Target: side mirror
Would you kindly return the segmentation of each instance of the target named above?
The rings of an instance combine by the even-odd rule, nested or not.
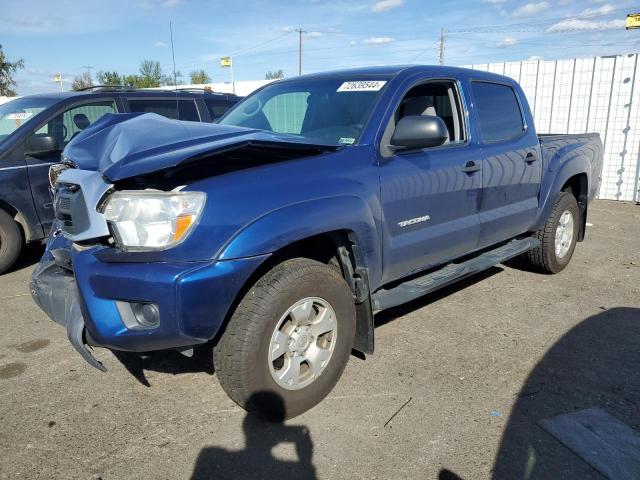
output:
[[[448,130],[445,123],[440,117],[424,115],[426,116],[407,116],[400,119],[397,124],[390,142],[392,146],[402,149],[418,149],[439,146],[445,143],[448,138]]]
[[[33,135],[27,139],[26,144],[25,154],[35,157],[58,153],[61,151],[57,142],[53,136],[43,135]]]

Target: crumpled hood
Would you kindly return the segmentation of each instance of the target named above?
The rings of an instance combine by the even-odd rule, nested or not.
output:
[[[213,124],[172,120],[153,113],[134,113],[132,114],[106,114],[74,138],[63,151],[63,158],[68,159],[80,168],[86,170],[99,170],[109,181],[116,181],[169,168],[205,156],[250,146],[260,146],[292,150],[301,149],[307,151],[316,149],[317,153],[336,150],[340,147],[321,145],[313,145],[301,138],[248,128]]]

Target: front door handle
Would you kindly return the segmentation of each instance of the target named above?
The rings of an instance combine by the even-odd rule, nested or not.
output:
[[[524,159],[526,163],[531,163],[538,160],[538,157],[537,153],[531,151],[527,153]]]
[[[462,168],[462,171],[466,173],[472,173],[480,170],[481,169],[481,165],[480,164],[473,161],[468,161],[465,166],[465,167]]]

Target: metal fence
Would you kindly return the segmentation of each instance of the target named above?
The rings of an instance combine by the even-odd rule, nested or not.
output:
[[[517,80],[524,90],[534,113],[536,128],[539,133],[572,133],[599,132],[604,145],[604,163],[599,198],[617,200],[640,201],[640,77],[638,53],[622,55],[550,61],[536,60],[513,62],[471,65],[471,68],[503,74]]]

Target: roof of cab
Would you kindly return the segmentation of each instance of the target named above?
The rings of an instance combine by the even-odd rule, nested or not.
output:
[[[353,68],[306,74],[302,76],[279,80],[282,82],[294,81],[308,79],[319,79],[332,78],[343,79],[352,78],[355,76],[381,76],[390,77],[407,76],[420,73],[437,77],[467,77],[471,76],[478,79],[497,80],[505,81],[505,79],[512,80],[507,77],[493,73],[479,70],[457,67],[434,65],[417,65],[404,65],[376,66]]]

